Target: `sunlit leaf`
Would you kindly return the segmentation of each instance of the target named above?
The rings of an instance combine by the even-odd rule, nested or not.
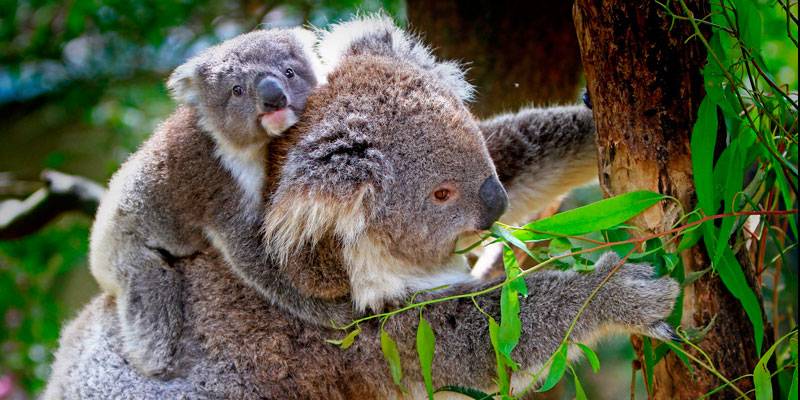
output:
[[[635,191],[599,201],[582,207],[556,214],[552,216],[535,221],[524,226],[522,230],[514,231],[513,235],[523,241],[543,240],[556,236],[575,236],[611,228],[623,223],[632,218],[666,198],[664,195],[648,191]]]

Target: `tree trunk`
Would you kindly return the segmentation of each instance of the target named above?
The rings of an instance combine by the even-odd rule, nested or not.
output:
[[[690,153],[690,135],[698,107],[704,95],[703,81],[700,73],[706,59],[706,52],[698,40],[686,40],[693,34],[689,25],[678,21],[674,24],[655,1],[604,0],[577,0],[573,11],[589,93],[592,99],[598,132],[600,184],[605,194],[611,196],[642,189],[659,192],[677,198],[688,213],[696,204]],[[713,327],[699,344],[722,374],[730,379],[751,373],[757,361],[752,327],[739,302],[730,294],[716,275],[708,273],[685,289],[683,326],[706,327],[716,315]],[[692,375],[674,354],[669,354],[654,370],[654,398],[659,399],[695,399],[723,383],[708,371],[696,366]],[[678,220],[680,211],[674,202],[667,201],[631,221],[649,233],[666,231]],[[681,255],[686,273],[705,269],[710,263],[704,251],[696,247]],[[689,7],[697,17],[709,14],[708,2],[704,0],[686,0]],[[753,387],[747,379],[737,382],[744,391]],[[727,398],[733,391],[723,391],[719,395]]]
[[[435,1],[407,0],[407,10],[411,29],[422,34],[438,57],[465,62],[468,68],[468,80],[477,87],[477,96],[471,108],[477,116],[486,117],[497,113],[514,110],[527,105],[573,102],[577,100],[580,75],[580,62],[578,45],[571,17],[571,4],[567,1],[537,1],[515,2],[508,0],[482,0],[474,1],[440,0]]]

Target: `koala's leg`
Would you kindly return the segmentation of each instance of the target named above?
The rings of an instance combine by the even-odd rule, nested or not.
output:
[[[520,298],[522,335],[511,356],[521,365],[521,371],[515,374],[528,383],[530,378],[524,371],[536,372],[558,347],[582,305],[592,292],[620,260],[614,253],[608,253],[599,260],[593,273],[550,271],[535,273],[526,278],[529,294],[527,298]],[[570,337],[572,342],[590,342],[611,328],[648,335],[663,340],[671,340],[674,331],[663,321],[672,311],[679,289],[678,283],[669,278],[653,278],[653,269],[647,265],[625,264],[619,269],[600,290],[580,317]],[[495,376],[495,356],[489,339],[487,318],[477,310],[468,298],[426,306],[422,314],[430,323],[436,335],[436,353],[433,370],[435,385],[456,384],[489,389]],[[390,335],[397,340],[408,376],[419,376],[415,346],[415,340],[419,314],[415,312],[407,312],[391,318],[385,326]],[[499,322],[500,294],[498,290],[476,299],[479,305]],[[376,337],[364,338],[356,343],[364,346],[379,346],[376,329],[368,332]],[[365,351],[380,351],[376,348]]]
[[[176,367],[178,344],[184,323],[184,319],[182,307],[183,281],[182,275],[170,263],[172,259],[165,251],[142,246],[136,253],[132,252],[121,258],[126,265],[119,266],[123,272],[123,288],[117,298],[117,307],[120,321],[123,351],[131,363],[144,374],[163,378],[170,378],[177,374]]]

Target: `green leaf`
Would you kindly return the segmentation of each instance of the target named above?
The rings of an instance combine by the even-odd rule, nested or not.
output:
[[[643,342],[643,347],[642,351],[644,360],[644,370],[646,377],[647,391],[648,395],[653,393],[654,377],[654,373],[656,361],[655,356],[653,349],[652,344],[649,338],[644,338],[642,342]]]
[[[526,282],[524,278],[518,277],[522,272],[522,271],[518,264],[517,259],[512,249],[507,246],[503,246],[503,259],[506,275],[506,279],[512,281],[509,285],[509,287],[526,297],[528,296],[528,291]]]
[[[575,389],[575,400],[586,400],[587,398],[586,394],[581,384],[577,375],[573,372],[574,383]]]
[[[754,337],[756,344],[758,354],[761,354],[764,334],[764,330],[760,303],[758,299],[747,281],[741,266],[729,246],[725,246],[719,263],[713,266],[728,290],[740,301],[754,328]],[[713,225],[707,224],[704,227],[704,242],[707,252],[711,253],[716,247],[716,238]]]
[[[681,261],[677,254],[669,253],[662,255],[666,266],[667,271],[671,274],[673,270],[674,272],[675,267],[679,265]]]
[[[394,383],[398,386],[405,392],[406,390],[402,383],[403,373],[399,352],[396,343],[388,334],[385,330],[381,329],[380,335],[381,347],[384,356],[389,366]]]
[[[790,386],[788,399],[797,399],[798,397],[798,367],[795,367],[794,369],[792,381]],[[795,360],[795,365],[797,365],[797,360]]]
[[[717,186],[722,187],[724,206],[724,212],[729,213],[735,211],[735,199],[738,193],[742,190],[744,175],[744,161],[739,138],[732,140],[729,146],[725,149],[720,157],[714,171],[714,179]],[[724,248],[728,247],[728,242],[733,230],[737,217],[723,217],[717,236],[718,237],[716,250],[712,254],[712,263],[716,264],[722,256]]]
[[[582,207],[556,214],[550,217],[544,218],[525,225],[522,229],[515,231],[513,235],[523,241],[543,240],[557,236],[574,236],[611,228],[624,223],[667,197],[663,195],[648,191],[635,191],[599,201]]]
[[[490,227],[490,231],[496,236],[501,239],[515,246],[523,251],[532,258],[536,258],[535,257],[521,240],[516,237],[510,232],[499,224],[495,223]]]
[[[718,127],[717,123],[716,104],[708,95],[701,103],[698,110],[698,116],[693,128],[691,139],[691,152],[692,164],[695,187],[699,204],[706,215],[715,215],[718,207],[714,191],[713,159]]]
[[[488,400],[493,398],[495,394],[489,394],[481,391],[477,389],[467,387],[452,385],[447,385],[436,389],[435,393],[445,392],[449,392],[456,393],[466,396],[472,399],[479,400]]]
[[[735,0],[738,19],[738,26],[740,33],[741,39],[750,50],[753,55],[759,54],[761,49],[762,25],[761,14],[752,0]]]
[[[588,346],[584,344],[580,343],[576,343],[583,353],[589,362],[592,369],[594,373],[599,372],[600,366],[600,362],[598,357],[594,351]]]
[[[435,344],[435,335],[429,323],[422,317],[420,317],[416,339],[416,345],[420,363],[421,371],[429,399],[432,399],[434,391],[432,377],[432,364],[434,356]]]
[[[567,367],[567,351],[568,347],[567,343],[562,343],[555,353],[546,379],[543,385],[536,392],[545,392],[551,389],[562,379]]]
[[[511,358],[511,353],[518,343],[521,335],[521,321],[519,316],[520,308],[518,293],[508,286],[504,286],[501,290],[501,320],[498,333],[498,344],[501,354],[504,355],[512,369],[516,369],[516,365]]]
[[[356,328],[356,329],[350,332],[343,338],[339,340],[331,339],[326,339],[326,342],[339,346],[342,349],[346,349],[350,347],[353,343],[355,339],[361,332],[360,326]]]
[[[489,326],[490,340],[494,349],[496,358],[496,369],[498,380],[497,385],[501,394],[506,395],[510,394],[510,382],[504,356],[502,354],[499,349],[499,343],[498,336],[499,326],[493,318],[489,317]]]
[[[767,367],[768,362],[780,343],[793,335],[797,335],[797,331],[793,330],[776,341],[764,354],[756,365],[753,375],[756,396],[756,400],[772,400],[772,384],[771,379],[772,377]],[[797,398],[796,397],[788,397],[790,398]]]

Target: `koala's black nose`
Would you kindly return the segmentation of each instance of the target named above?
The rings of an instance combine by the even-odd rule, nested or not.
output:
[[[485,210],[480,219],[478,229],[489,229],[494,222],[498,220],[506,210],[508,203],[508,198],[506,192],[499,181],[496,176],[489,176],[482,184],[479,190],[479,196],[485,207]]]
[[[257,86],[257,90],[260,100],[267,111],[275,111],[286,107],[288,102],[283,86],[279,81],[272,77],[267,77],[260,81]]]

